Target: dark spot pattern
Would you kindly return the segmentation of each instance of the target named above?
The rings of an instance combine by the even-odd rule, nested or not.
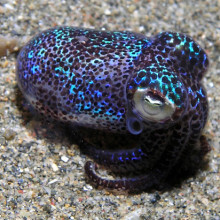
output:
[[[80,143],[88,154],[98,163],[110,168],[114,173],[123,174],[138,171],[142,172],[142,174],[132,178],[110,180],[100,177],[96,172],[97,165],[88,161],[85,166],[86,174],[95,185],[105,187],[109,189],[125,190],[132,192],[145,190],[160,185],[175,168],[178,163],[193,146],[199,146],[202,152],[208,151],[208,145],[201,133],[207,121],[208,107],[206,93],[202,85],[201,80],[208,68],[208,59],[206,53],[196,42],[186,35],[172,32],[163,32],[151,38],[147,38],[143,35],[129,32],[111,32],[69,27],[57,27],[43,32],[32,39],[20,52],[17,63],[17,78],[19,86],[24,95],[39,113],[53,119],[67,123],[74,127],[74,125],[106,132],[136,140],[136,146],[129,149],[102,150],[82,140]],[[163,121],[156,122],[143,119],[138,115],[133,103],[134,93],[139,89],[148,89],[162,100],[167,99],[175,106],[175,111],[170,117]],[[131,135],[127,127],[126,121],[130,116],[141,118],[143,125],[143,131],[137,135]],[[140,129],[140,124],[136,123],[136,128]]]

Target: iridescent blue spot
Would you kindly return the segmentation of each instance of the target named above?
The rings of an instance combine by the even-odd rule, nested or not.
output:
[[[102,97],[102,94],[99,90],[95,90],[94,93],[96,96],[97,97]]]
[[[46,51],[44,48],[41,48],[37,55],[40,57],[43,57]]]
[[[28,57],[29,59],[33,58],[33,53],[34,55],[33,51],[31,51],[28,53]]]
[[[91,107],[91,102],[86,102],[85,105],[84,109],[87,110],[89,110]]]
[[[75,94],[74,88],[75,90],[75,84],[72,84],[69,91],[70,94]]]
[[[34,75],[39,72],[39,65],[35,65],[37,66],[33,65],[33,67],[31,69],[32,74]]]
[[[204,98],[205,97],[205,93],[204,95],[203,91],[201,87],[200,90],[196,92],[199,94]]]

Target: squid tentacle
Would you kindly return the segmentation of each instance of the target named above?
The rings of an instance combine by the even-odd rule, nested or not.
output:
[[[112,150],[96,148],[95,146],[85,141],[83,138],[79,138],[79,134],[77,134],[80,141],[79,145],[80,145],[83,152],[87,155],[93,159],[99,164],[104,166],[110,169],[114,173],[122,174],[123,173],[128,173],[137,172],[150,169],[157,161],[165,150],[170,137],[168,132],[165,136],[161,135],[159,139],[157,133],[151,134],[155,139],[154,144],[149,142],[148,138],[149,132],[144,131],[140,137],[141,141],[136,145],[140,147],[137,147],[129,149],[119,150]],[[158,144],[161,147],[157,147]]]
[[[124,190],[130,193],[134,192],[139,191],[147,190],[153,187],[157,188],[159,186],[158,184],[165,180],[168,175],[170,171],[175,165],[180,157],[189,139],[190,134],[187,135],[187,138],[181,140],[179,131],[181,131],[188,128],[189,124],[185,123],[183,127],[176,129],[175,132],[171,138],[172,143],[175,143],[175,145],[169,145],[163,153],[160,159],[160,163],[157,164],[145,175],[138,176],[134,178],[125,178],[121,179],[109,180],[103,178],[97,175],[96,171],[98,166],[90,161],[86,163],[85,168],[85,172],[89,179],[97,186],[103,187],[107,188],[111,190],[115,189],[116,190]],[[180,143],[183,141],[185,143]]]

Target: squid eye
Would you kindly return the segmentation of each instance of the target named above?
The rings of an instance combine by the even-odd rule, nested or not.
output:
[[[164,99],[163,99],[158,95],[154,95],[152,92],[148,92],[147,94],[143,96],[143,100],[141,100],[143,107],[143,108],[146,112],[147,113],[150,115],[156,115],[160,113],[163,109],[163,108],[165,105]]]
[[[149,90],[143,89],[139,89],[135,92],[134,96],[133,101],[135,109],[134,111],[135,111],[144,119],[152,121],[159,121],[164,120],[170,117],[174,113],[175,109],[175,107],[173,103],[169,102],[165,97],[161,97],[157,92],[153,92]]]

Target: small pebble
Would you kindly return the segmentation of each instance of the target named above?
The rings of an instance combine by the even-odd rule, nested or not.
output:
[[[150,201],[151,203],[155,203],[161,199],[160,195],[159,195],[157,191],[155,194],[151,195]]]
[[[59,170],[58,166],[54,163],[52,161],[51,166],[54,172],[57,172]]]
[[[49,182],[48,181],[48,185],[52,184],[58,181],[58,179],[55,179]]]
[[[107,9],[104,11],[105,15],[111,15],[111,11],[108,9]]]
[[[0,145],[6,145],[6,141],[5,137],[1,136],[0,137]]]
[[[67,161],[68,163],[69,158],[63,155],[62,157],[61,155],[61,160],[66,163]]]
[[[136,7],[136,6],[137,5],[133,4],[128,7],[128,11],[129,13],[133,13],[135,11]]]
[[[124,216],[123,220],[142,220],[141,214],[143,213],[143,209],[141,208],[139,209],[137,209],[131,212],[125,216]]]
[[[4,136],[6,140],[11,140],[15,137],[16,133],[14,130],[10,129],[6,130],[5,129]]]
[[[43,210],[49,214],[50,212],[51,214],[52,208],[51,210],[51,205],[47,204],[43,206]]]

